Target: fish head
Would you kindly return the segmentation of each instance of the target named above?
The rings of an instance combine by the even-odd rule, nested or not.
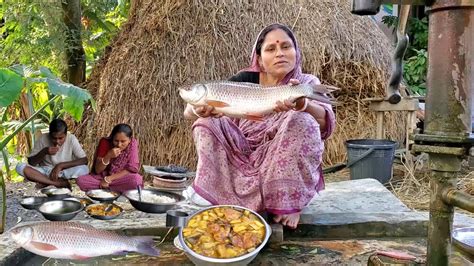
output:
[[[20,226],[22,227],[17,227],[10,230],[10,234],[12,239],[18,244],[22,246],[29,242],[32,239],[33,235],[33,228],[29,226]]]
[[[182,99],[191,104],[195,104],[197,103],[206,96],[207,90],[206,86],[203,84],[193,84],[195,85],[180,87],[179,89],[179,93]]]

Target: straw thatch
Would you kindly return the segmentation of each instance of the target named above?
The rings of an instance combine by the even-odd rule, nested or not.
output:
[[[177,87],[182,84],[205,80],[226,79],[249,63],[252,46],[257,34],[262,27],[273,22],[285,23],[294,29],[304,54],[304,71],[319,76],[323,83],[334,85],[342,89],[336,96],[342,105],[337,107],[337,131],[327,143],[325,163],[342,162],[345,158],[344,140],[373,136],[375,129],[375,116],[361,100],[368,97],[382,96],[390,68],[391,44],[370,18],[350,14],[350,1],[345,0],[293,1],[196,1],[168,1],[142,0],[132,2],[129,19],[113,43],[106,57],[94,71],[88,87],[96,97],[98,109],[96,113],[88,116],[79,133],[88,151],[92,153],[98,137],[108,134],[115,123],[124,122],[132,125],[140,142],[142,163],[155,165],[173,163],[193,167],[197,162],[189,122],[184,121],[182,113],[184,104],[177,94]],[[389,138],[400,140],[404,134],[401,114],[389,114],[386,118],[386,131]]]

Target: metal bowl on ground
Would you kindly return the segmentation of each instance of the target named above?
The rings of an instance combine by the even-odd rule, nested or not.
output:
[[[124,195],[130,202],[132,206],[138,210],[148,213],[164,213],[169,210],[176,206],[179,202],[186,200],[183,196],[172,192],[162,190],[150,189],[141,189],[141,194],[142,198],[140,202],[138,190],[130,190],[125,192]],[[173,202],[165,203],[158,203],[149,201],[149,199],[157,196],[165,196],[174,200]]]
[[[184,251],[186,256],[196,265],[220,265],[224,264],[229,265],[246,265],[250,263],[258,254],[268,241],[272,232],[270,225],[264,220],[262,216],[255,212],[247,208],[239,206],[233,205],[217,205],[209,207],[200,210],[192,214],[188,218],[188,222],[195,216],[205,211],[216,208],[229,207],[239,210],[244,211],[246,210],[258,217],[261,223],[265,224],[265,236],[262,242],[252,251],[243,255],[237,257],[224,259],[208,257],[197,253],[190,248],[186,243],[184,239],[183,230],[185,226],[181,227],[179,231],[179,242]]]
[[[20,200],[20,205],[26,209],[33,210],[31,209],[36,209],[42,204],[48,200],[48,198],[46,197],[36,197],[32,196],[30,197],[26,197]]]
[[[91,204],[93,204],[93,201],[87,198],[77,197],[67,197],[69,198],[65,198],[62,200],[67,200],[79,202],[85,207]]]
[[[454,244],[464,251],[471,255],[474,255],[474,227],[465,227],[467,228],[462,228],[454,229],[452,235]]]
[[[93,200],[94,200],[102,202],[112,202],[118,198],[121,194],[118,192],[113,191],[105,189],[94,189],[86,192],[86,195]]]
[[[42,204],[37,210],[48,220],[53,221],[67,221],[72,219],[83,209],[83,205],[79,202],[74,201],[58,200],[51,200],[53,201],[48,201]]]
[[[50,199],[59,200],[59,199],[63,199],[69,197],[70,197],[71,190],[67,188],[61,188],[51,187],[47,187],[49,188],[44,188],[39,191],[44,194]]]
[[[119,206],[115,204],[111,203],[96,203],[98,204],[93,204],[89,205],[85,208],[85,212],[91,217],[96,219],[105,220],[110,220],[115,218],[119,216],[123,211],[123,209]],[[106,212],[105,211],[108,207],[112,208],[112,209]]]

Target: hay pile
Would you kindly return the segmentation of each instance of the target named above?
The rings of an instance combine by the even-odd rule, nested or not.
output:
[[[373,136],[375,131],[375,115],[367,111],[367,104],[360,100],[383,95],[390,67],[391,44],[370,18],[350,15],[350,1],[343,0],[305,1],[200,1],[166,1],[144,0],[132,2],[129,20],[115,40],[106,58],[94,71],[88,87],[96,97],[98,110],[84,122],[79,134],[88,152],[92,154],[98,137],[108,134],[115,123],[124,122],[132,125],[140,142],[142,163],[155,165],[173,163],[194,167],[196,163],[195,151],[190,129],[190,124],[183,119],[184,104],[177,94],[177,87],[182,84],[205,80],[226,79],[239,70],[247,66],[254,39],[261,28],[270,23],[278,22],[293,26],[304,55],[304,71],[319,76],[323,83],[335,85],[343,89],[336,96],[342,105],[337,108],[337,131],[327,143],[325,163],[330,164],[345,160],[344,140]],[[386,117],[386,131],[389,138],[400,140],[404,136],[401,114],[391,114]]]
[[[430,176],[431,172],[428,163],[428,154],[423,153],[417,157],[412,166],[410,166],[402,162],[401,164],[394,164],[394,173],[390,183],[389,184],[392,192],[405,204],[412,209],[421,210],[429,210],[430,198]],[[468,161],[464,161],[460,171],[456,180],[456,188],[461,191],[474,195],[474,172],[469,169]],[[456,211],[468,214],[472,216],[473,214],[461,209],[456,208]]]

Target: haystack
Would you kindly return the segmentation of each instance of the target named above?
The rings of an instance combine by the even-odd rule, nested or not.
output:
[[[250,54],[254,40],[260,29],[269,23],[278,22],[287,24],[294,29],[304,54],[304,71],[319,76],[323,83],[334,85],[343,89],[335,95],[341,105],[337,107],[337,130],[326,145],[325,165],[345,161],[345,140],[374,136],[376,116],[368,110],[364,98],[382,96],[390,68],[391,44],[370,18],[354,16],[350,12],[350,1],[345,0],[293,1],[244,1],[240,0],[226,1],[168,1],[142,0],[132,2],[129,19],[113,43],[106,57],[94,71],[88,87],[96,97],[98,110],[84,122],[80,135],[88,152],[92,154],[98,137],[108,135],[114,124],[124,122],[132,125],[140,142],[141,163],[157,165],[172,163],[194,167],[197,161],[189,123],[183,119],[184,102],[178,97],[177,86],[198,81],[226,79],[249,64]],[[389,138],[399,140],[404,136],[401,114],[389,114],[386,118],[386,133]]]

